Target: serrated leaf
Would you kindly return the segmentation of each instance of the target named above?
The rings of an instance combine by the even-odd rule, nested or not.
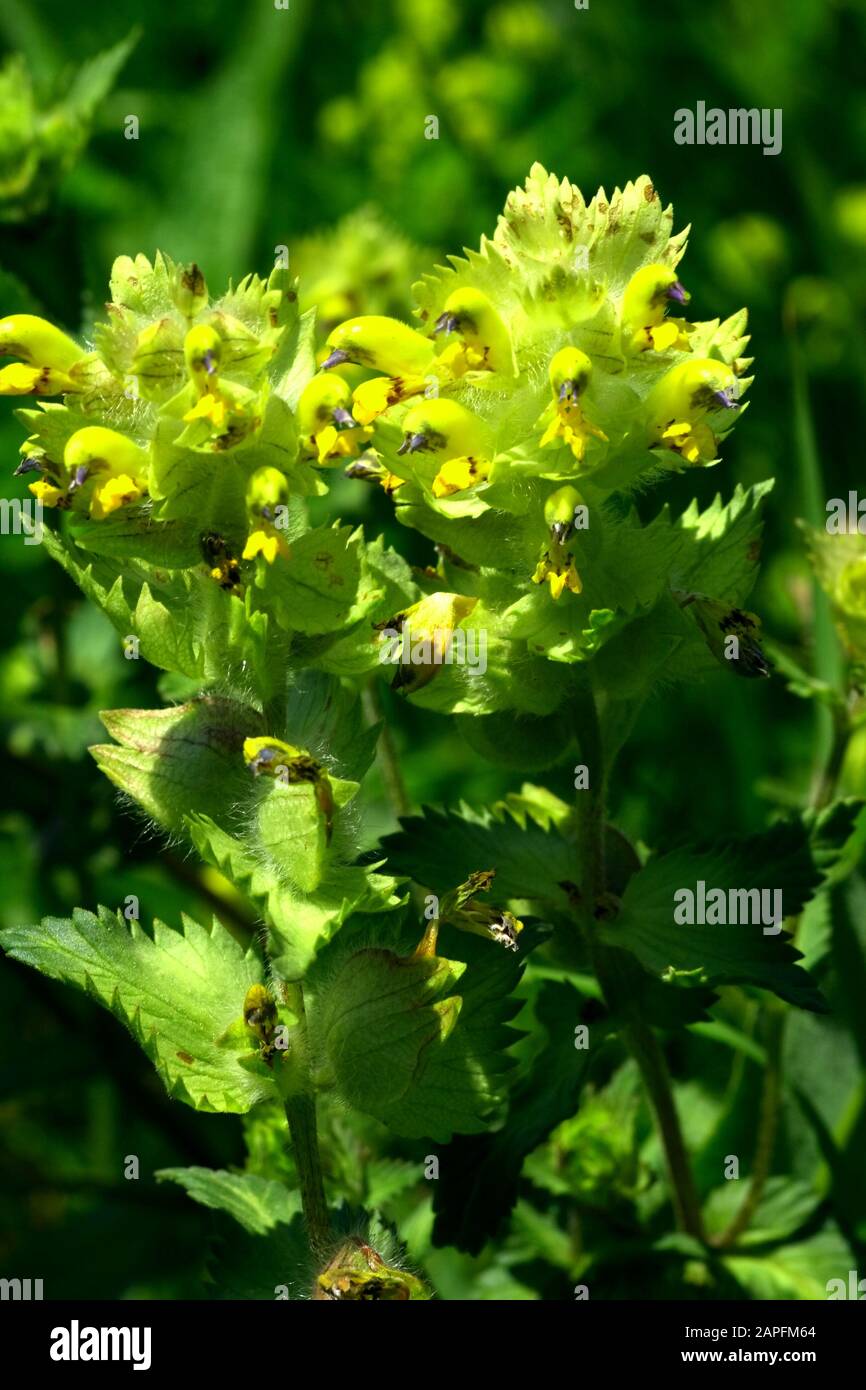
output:
[[[479,1133],[502,1100],[506,1075],[514,1064],[507,1051],[519,1035],[506,1025],[520,1007],[510,997],[519,979],[521,966],[508,951],[445,927],[440,934],[438,974],[430,974],[430,982],[442,981],[440,990],[456,988],[436,1020],[424,1012],[429,1006],[421,980],[419,1001],[409,1007],[421,1008],[419,1064],[409,1078],[404,1067],[400,1072],[404,1086],[397,1097],[388,1078],[389,1054],[376,1061],[391,1095],[374,1094],[372,1087],[364,1093],[364,1108],[404,1137],[446,1141],[455,1133]],[[403,928],[394,917],[365,925],[362,918],[347,924],[317,960],[306,981],[307,1015],[314,1052],[323,1077],[330,1066],[327,1042],[329,1017],[338,1004],[331,999],[335,983],[346,962],[359,951],[374,950],[408,958],[418,943],[419,929]],[[353,1088],[364,1085],[362,1065],[346,1055]],[[379,1039],[375,1034],[357,1048],[377,1050]],[[411,1018],[400,1025],[400,1029],[413,1027]]]
[[[535,1015],[547,1033],[547,1041],[528,1069],[510,1091],[508,1113],[502,1128],[489,1135],[456,1137],[440,1157],[440,1175],[434,1191],[434,1239],[437,1245],[452,1245],[471,1254],[478,1254],[489,1239],[496,1239],[517,1198],[519,1178],[525,1158],[561,1123],[575,1114],[589,1064],[590,1051],[575,1049],[575,1022],[579,1017],[581,997],[568,985],[546,982],[539,992]]]
[[[167,1168],[155,1172],[156,1181],[172,1181],[184,1188],[193,1200],[207,1207],[228,1213],[250,1234],[263,1235],[281,1223],[290,1223],[301,1210],[300,1194],[288,1190],[283,1184],[248,1173],[237,1173],[193,1166],[184,1168]]]
[[[496,819],[491,812],[474,813],[465,807],[458,812],[444,812],[426,807],[422,816],[403,819],[400,830],[381,841],[391,867],[440,895],[458,886],[479,869],[494,869],[497,873],[491,890],[492,899],[527,898],[568,906],[567,892],[560,885],[575,878],[576,852],[555,830],[546,830],[533,821],[522,824],[506,810]]]
[[[137,922],[128,923],[103,907],[98,915],[76,908],[71,919],[45,918],[40,925],[11,928],[0,933],[0,944],[11,957],[87,991],[121,1021],[153,1062],[170,1096],[201,1110],[242,1113],[275,1092],[271,1079],[257,1070],[240,1065],[253,1051],[245,1042],[221,1041],[227,1030],[242,1014],[246,990],[264,979],[263,963],[252,948],[245,951],[215,919],[210,931],[184,915],[182,934],[156,921],[151,938]]]
[[[90,751],[100,768],[121,790],[134,798],[161,826],[173,832],[184,829],[185,816],[199,812],[211,815],[225,825],[241,800],[249,797],[251,779],[243,760],[243,741],[264,732],[260,713],[234,701],[209,697],[163,710],[118,710],[102,712],[101,719],[116,744],[91,746]]]
[[[307,532],[292,543],[289,557],[282,562],[260,568],[256,581],[268,606],[281,626],[289,630],[312,634],[329,632],[341,627],[355,603],[360,580],[362,539],[360,531],[338,526],[320,527]]]
[[[675,922],[676,892],[687,889],[695,893],[701,880],[709,890],[781,890],[784,916],[796,915],[819,887],[822,875],[814,860],[807,827],[801,821],[777,825],[764,834],[705,849],[678,849],[654,859],[628,883],[618,919],[600,929],[601,940],[631,952],[648,971],[661,976],[670,971],[694,974],[696,984],[751,983],[772,990],[782,998],[809,1010],[826,1011],[826,1004],[810,977],[796,962],[803,957],[784,934],[765,934],[763,924],[682,924]]]

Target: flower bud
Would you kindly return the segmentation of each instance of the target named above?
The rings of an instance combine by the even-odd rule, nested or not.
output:
[[[69,337],[50,323],[39,317],[27,314],[11,315],[0,321],[0,355],[16,357],[28,364],[39,367],[48,367],[59,373],[65,373],[84,355],[81,348]]]
[[[172,301],[180,312],[188,319],[192,319],[205,308],[208,302],[208,290],[204,274],[195,262],[188,266],[175,266],[173,279],[170,292]]]
[[[429,1293],[420,1279],[405,1270],[389,1266],[373,1247],[365,1243],[358,1237],[350,1237],[341,1243],[323,1270],[317,1275],[312,1295],[313,1301],[416,1301],[429,1299]]]
[[[348,362],[381,372],[389,376],[424,375],[428,369],[434,354],[434,344],[414,329],[396,319],[384,316],[372,315],[349,319],[332,331],[327,340],[330,353],[322,364],[324,369]]]

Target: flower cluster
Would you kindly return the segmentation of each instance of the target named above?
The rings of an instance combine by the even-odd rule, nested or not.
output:
[[[289,494],[285,476],[295,461],[292,412],[279,394],[279,349],[289,323],[297,320],[296,293],[285,271],[277,268],[266,282],[251,275],[214,304],[198,266],[181,267],[159,254],[152,265],[144,256],[118,258],[113,267],[107,322],[96,326],[93,345],[87,348],[39,317],[20,313],[0,321],[0,354],[18,359],[0,370],[0,395],[64,398],[62,404],[40,400],[40,409],[18,412],[32,432],[23,446],[19,474],[37,474],[28,488],[44,505],[75,511],[100,521],[126,506],[152,501],[156,516],[176,515],[199,458],[212,470],[238,461],[251,521],[253,553],[276,554],[280,542],[268,532],[269,517]]]
[[[383,315],[355,316],[332,328],[321,369],[340,381],[323,449],[357,450],[348,475],[379,483],[395,501],[398,518],[436,542],[444,558],[438,571],[479,603],[472,616],[508,645],[511,660],[520,662],[520,649],[567,661],[584,660],[616,633],[623,617],[646,605],[640,574],[628,585],[629,563],[619,570],[613,556],[628,549],[635,521],[631,495],[672,472],[717,463],[722,442],[739,416],[749,382],[744,311],[727,320],[690,321],[682,315],[691,298],[677,270],[687,243],[647,177],[585,203],[578,189],[534,166],[523,188],[510,193],[493,237],[415,284],[417,328]],[[674,567],[668,589],[684,587]]]

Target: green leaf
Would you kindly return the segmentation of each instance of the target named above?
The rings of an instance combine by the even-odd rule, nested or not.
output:
[[[404,899],[397,896],[395,879],[375,872],[377,867],[332,863],[314,891],[305,895],[277,876],[277,872],[262,863],[254,848],[220,828],[206,815],[189,816],[187,829],[200,856],[230,879],[238,889],[247,895],[261,914],[269,927],[269,956],[277,977],[291,981],[302,979],[318,951],[354,912],[365,913],[379,912],[399,906]]]
[[[44,529],[43,544],[86,595],[105,612],[121,636],[138,636],[141,655],[155,666],[207,684],[218,683],[223,687],[233,678],[248,691],[251,675],[262,699],[268,699],[278,678],[276,658],[280,648],[272,641],[268,644],[269,621],[266,613],[253,611],[249,591],[243,598],[223,590],[207,576],[203,565],[194,570],[161,570],[138,560],[86,554],[69,538]]]
[[[831,1225],[802,1243],[782,1245],[771,1251],[749,1255],[731,1255],[723,1258],[723,1265],[751,1297],[760,1300],[827,1300],[829,1280],[840,1279],[848,1286],[848,1272],[856,1267],[856,1257],[836,1227]]]
[[[210,931],[184,915],[182,934],[155,921],[151,938],[137,921],[129,922],[101,907],[98,915],[76,908],[71,919],[45,918],[40,925],[11,928],[0,933],[0,944],[11,957],[30,965],[51,978],[65,981],[86,991],[118,1018],[143,1048],[157,1070],[170,1096],[201,1110],[241,1113],[273,1094],[273,1084],[264,1067],[240,1065],[253,1054],[246,1041],[223,1036],[242,1015],[244,998],[249,986],[264,979],[262,962],[252,948],[245,951],[215,919]]]
[[[532,820],[523,825],[505,809],[496,817],[491,811],[475,812],[463,805],[457,813],[425,808],[422,816],[401,820],[401,829],[381,842],[391,868],[440,895],[458,886],[478,869],[495,869],[491,901],[518,898],[551,902],[563,908],[568,904],[568,893],[560,885],[575,878],[576,852],[555,830],[546,830]]]
[[[323,1080],[332,1079],[341,1097],[372,1114],[404,1137],[446,1141],[455,1133],[480,1132],[502,1100],[505,1076],[514,1064],[506,1052],[519,1035],[506,1025],[520,1006],[509,998],[519,979],[521,966],[511,955],[488,942],[443,928],[439,936],[444,954],[431,965],[404,964],[419,939],[391,917],[366,926],[361,918],[347,925],[320,955],[306,980],[307,1016],[316,1068]]]
[[[539,992],[535,1012],[538,1023],[546,1030],[547,1039],[528,1069],[511,1089],[507,1116],[502,1127],[493,1134],[456,1137],[440,1157],[441,1167],[434,1194],[434,1239],[437,1245],[452,1245],[471,1254],[479,1254],[486,1242],[498,1236],[517,1198],[520,1175],[526,1158],[561,1122],[575,1115],[591,1057],[598,1049],[575,1049],[575,1021],[579,1021],[581,998],[570,985],[545,982]]]
[[[664,975],[671,971],[694,975],[695,984],[750,983],[759,985],[804,1008],[825,1012],[827,1004],[807,973],[795,963],[803,956],[784,935],[765,935],[761,924],[679,924],[675,921],[676,893],[683,888],[695,892],[699,880],[710,890],[781,889],[784,916],[795,916],[820,886],[822,874],[814,859],[807,827],[800,821],[776,825],[764,834],[705,849],[683,848],[655,858],[629,881],[618,918],[600,930],[602,941],[629,951],[653,974]]]
[[[737,1249],[785,1242],[807,1224],[821,1202],[821,1196],[806,1184],[785,1175],[772,1177],[768,1180],[760,1202],[748,1227],[737,1239]],[[741,1181],[728,1181],[708,1195],[703,1211],[707,1236],[712,1237],[725,1231],[739,1209],[743,1199]]]
[[[250,797],[252,782],[243,760],[243,739],[264,733],[261,713],[235,702],[211,696],[163,710],[118,710],[102,712],[100,717],[116,744],[91,746],[90,752],[103,772],[164,828],[174,832],[185,828],[185,817],[198,812],[211,815],[224,826],[239,802]]]
[[[348,1105],[384,1119],[392,1106],[398,1102],[424,1068],[427,1052],[442,1046],[457,1022],[461,1001],[451,994],[466,966],[437,957],[404,955],[373,946],[357,947],[329,975],[327,988],[315,995],[315,1007],[307,1012],[316,1065],[322,1068]]]
[[[283,1184],[248,1173],[238,1173],[193,1166],[184,1168],[167,1168],[155,1172],[156,1181],[172,1181],[184,1188],[193,1200],[212,1209],[228,1212],[248,1233],[262,1236],[281,1223],[290,1223],[301,1210],[300,1194],[288,1190]]]
[[[307,532],[292,543],[290,556],[283,563],[259,566],[256,583],[278,623],[288,630],[312,634],[329,632],[342,627],[357,599],[361,570],[362,532],[336,525],[332,527],[320,527]]]

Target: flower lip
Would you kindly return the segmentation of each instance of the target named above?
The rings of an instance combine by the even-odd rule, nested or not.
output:
[[[457,315],[452,312],[446,312],[442,313],[436,322],[433,330],[434,335],[444,332],[448,333],[457,332],[459,325],[459,320]]]
[[[681,304],[688,303],[690,296],[681,282],[676,281],[667,288],[667,297]]]
[[[332,419],[338,428],[355,428],[358,424],[352,413],[343,407],[339,406],[332,410]]]
[[[560,389],[558,398],[560,402],[575,399],[580,395],[580,382],[576,379],[567,379],[563,383]]]
[[[739,403],[735,396],[732,388],[728,388],[713,393],[714,399],[718,401],[721,406],[726,409],[735,409],[739,407]]]
[[[345,349],[339,348],[335,348],[330,354],[321,364],[321,369],[326,370],[332,367],[340,365],[350,361],[349,353]]]
[[[411,453],[425,449],[428,444],[428,436],[423,433],[416,433],[406,438],[402,443],[397,450],[398,455],[403,455],[407,453]]]
[[[20,476],[35,471],[41,471],[41,461],[37,456],[33,455],[26,456],[14,471],[14,476]]]
[[[76,467],[73,474],[72,480],[69,485],[68,491],[70,492],[82,486],[88,477],[90,470],[88,465],[83,464]]]

